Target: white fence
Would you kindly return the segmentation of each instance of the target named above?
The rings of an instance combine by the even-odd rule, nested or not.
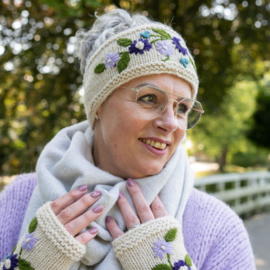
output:
[[[237,214],[242,214],[250,212],[259,209],[263,207],[270,206],[270,172],[252,172],[248,173],[236,173],[219,175],[215,175],[197,179],[195,182],[195,187],[203,191],[210,193],[219,199],[225,202],[230,205],[234,209]]]

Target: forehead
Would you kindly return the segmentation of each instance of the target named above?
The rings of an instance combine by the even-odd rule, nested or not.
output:
[[[148,83],[162,89],[177,95],[182,96],[189,98],[193,97],[192,96],[192,89],[190,84],[186,81],[174,75],[166,74],[156,74],[154,75],[150,75],[141,77],[134,79],[127,83],[122,86],[127,87],[138,87],[144,85]]]

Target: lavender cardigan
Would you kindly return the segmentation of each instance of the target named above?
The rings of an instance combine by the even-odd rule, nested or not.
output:
[[[255,269],[254,257],[247,233],[242,221],[227,205],[213,197],[194,189],[188,201],[183,218],[183,230],[185,246],[187,251],[190,255],[198,270],[220,270],[223,269],[238,270]],[[36,174],[24,174],[19,176],[0,193],[0,262],[8,254],[12,251],[18,240],[20,230],[29,201],[34,188],[37,182],[36,178]]]

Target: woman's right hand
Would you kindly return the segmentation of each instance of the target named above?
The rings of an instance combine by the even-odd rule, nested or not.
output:
[[[102,214],[104,209],[103,205],[96,205],[93,209],[86,211],[89,207],[91,207],[102,195],[100,191],[95,191],[89,194],[86,194],[87,190],[87,186],[85,185],[79,187],[76,189],[69,192],[51,203],[51,208],[54,213],[70,234],[75,237],[75,239],[84,245],[91,241],[96,235],[99,230],[95,227],[82,233],[79,233],[87,227],[90,223],[96,219]]]

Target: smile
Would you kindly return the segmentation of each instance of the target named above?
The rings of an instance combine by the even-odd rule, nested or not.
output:
[[[139,140],[150,146],[151,146],[157,149],[161,149],[162,150],[166,148],[167,144],[165,143],[161,143],[153,140],[147,139],[142,139],[140,138]]]

